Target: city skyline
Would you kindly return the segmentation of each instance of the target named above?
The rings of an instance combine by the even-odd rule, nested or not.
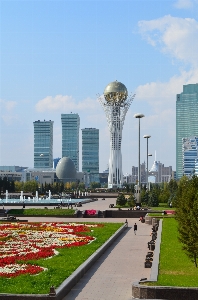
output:
[[[197,83],[198,73],[198,6],[197,1],[190,0],[132,1],[46,1],[1,1],[0,12],[1,16],[0,33],[0,91],[1,127],[0,165],[20,165],[34,167],[34,132],[32,124],[35,120],[54,120],[54,158],[61,156],[62,142],[61,114],[78,113],[80,117],[81,128],[98,128],[100,133],[100,172],[106,169],[109,158],[109,131],[102,108],[97,100],[97,94],[103,94],[105,86],[110,82],[117,80],[126,85],[129,94],[137,94],[126,116],[122,140],[122,157],[123,173],[131,173],[131,167],[138,164],[138,124],[133,117],[137,112],[146,115],[141,121],[141,161],[146,161],[146,142],[142,135],[148,134],[152,136],[149,141],[149,153],[157,153],[157,160],[162,161],[176,169],[176,95],[181,93],[184,85]],[[82,164],[82,156],[80,156],[80,171]],[[82,142],[80,135],[80,150]],[[149,169],[152,163],[149,159]]]

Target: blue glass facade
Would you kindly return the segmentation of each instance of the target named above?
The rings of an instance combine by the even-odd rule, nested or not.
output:
[[[99,129],[91,128],[84,128],[86,129],[82,129],[82,171],[88,174],[89,176],[89,181],[92,182],[99,182]]]
[[[53,161],[53,168],[56,169],[58,163],[61,158],[54,158]]]
[[[62,132],[62,157],[69,157],[74,163],[77,172],[78,170],[79,172],[79,137],[80,119],[79,115],[71,113],[72,114],[61,114]]]
[[[195,166],[198,156],[198,138],[196,137],[192,137],[188,138],[184,138],[183,141],[183,175],[187,176],[191,176],[194,174],[195,170]]]
[[[52,168],[53,166],[53,121],[42,121],[38,120],[38,121],[33,122],[34,126],[34,168]]]
[[[183,156],[182,143],[182,139],[193,136],[198,136],[198,123],[197,119],[198,113],[198,84],[189,84],[183,86],[183,91],[181,94],[177,94],[176,105],[176,174],[177,178],[181,178],[183,175]]]

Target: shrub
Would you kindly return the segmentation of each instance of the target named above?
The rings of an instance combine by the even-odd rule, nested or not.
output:
[[[117,198],[116,204],[122,206],[124,206],[126,204],[127,200],[123,194],[120,194]]]

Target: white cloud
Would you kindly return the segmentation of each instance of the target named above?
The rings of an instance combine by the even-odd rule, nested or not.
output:
[[[14,108],[16,107],[17,103],[16,101],[8,101],[1,99],[0,100],[0,104],[1,118],[4,122],[5,124],[10,125],[14,122],[18,121],[18,115],[14,113],[13,112]]]
[[[1,99],[0,100],[0,106],[1,110],[4,109],[2,110],[10,111],[16,107],[17,103],[16,101],[8,101]]]
[[[19,121],[19,116],[15,114],[16,115],[7,114],[3,114],[5,115],[1,115],[2,120],[3,120],[6,125],[10,125]]]
[[[153,82],[138,86],[135,92],[136,94],[136,99],[140,100],[141,101],[145,101],[151,105],[155,111],[157,110],[160,105],[162,105],[162,108],[168,105],[170,108],[170,106],[173,101],[175,105],[176,94],[178,94],[182,92],[182,86],[188,84],[193,83],[197,83],[198,81],[198,67],[197,69],[193,69],[187,72],[188,71],[181,71],[180,75],[174,76],[170,78],[168,82]]]
[[[192,8],[193,6],[193,1],[189,0],[179,0],[175,2],[174,5],[176,8],[181,9],[185,9]]]
[[[188,63],[197,68],[198,64],[198,58],[197,54],[198,50],[198,23],[195,19],[189,18],[179,18],[168,15],[161,18],[149,21],[142,20],[138,22],[138,26],[141,34],[143,38],[147,40],[148,43],[155,47],[157,47],[163,52],[169,54],[173,57],[183,62]]]
[[[87,110],[87,109],[92,110],[97,109],[98,104],[97,101],[89,98],[83,100],[78,102],[71,96],[63,95],[56,95],[55,97],[49,96],[39,101],[36,105],[36,110],[39,112],[53,111],[60,112],[71,112]]]
[[[165,54],[169,54],[171,57],[180,61],[180,68],[177,75],[173,76],[166,82],[149,82],[138,86],[135,92],[137,101],[140,101],[142,108],[146,107],[147,111],[145,122],[142,122],[142,130],[146,130],[152,137],[152,143],[150,143],[150,149],[152,154],[157,148],[158,152],[158,159],[161,160],[161,157],[166,158],[169,165],[172,158],[173,169],[175,163],[174,156],[176,144],[175,143],[176,129],[175,124],[176,120],[176,94],[180,94],[183,90],[183,85],[189,84],[198,83],[198,58],[197,54],[198,50],[198,23],[195,19],[187,18],[185,19],[173,17],[169,15],[158,19],[147,21],[143,20],[138,23],[139,29],[142,36],[148,43]],[[177,1],[178,7],[183,5],[190,5],[191,1]],[[164,160],[163,163],[167,164]]]
[[[166,82],[153,82],[138,86],[136,90],[136,98],[140,104],[142,108],[149,105],[149,110],[145,113],[145,117],[142,123],[142,132],[150,133],[152,137],[152,141],[150,144],[150,152],[153,153],[157,150],[159,160],[166,164],[172,164],[173,168],[175,168],[175,147],[176,128],[175,124],[176,120],[176,94],[180,94],[183,90],[183,85],[191,83],[197,83],[198,73],[198,69],[194,69],[188,72],[182,71],[179,76],[174,76]],[[167,157],[167,162],[163,160]]]

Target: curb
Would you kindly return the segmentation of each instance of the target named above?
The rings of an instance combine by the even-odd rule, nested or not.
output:
[[[70,276],[56,289],[57,297],[56,299],[58,300],[67,295],[69,292],[77,283],[84,275],[90,268],[101,256],[113,243],[127,227],[127,223],[115,232],[113,236],[108,240],[95,252],[79,267],[74,272],[71,276]]]
[[[194,300],[198,299],[198,288],[184,287],[162,286],[147,286],[146,283],[149,282],[156,282],[158,277],[159,266],[160,250],[161,239],[162,229],[162,224],[163,220],[161,218],[160,220],[157,238],[155,247],[153,260],[150,278],[149,280],[142,280],[140,281],[145,284],[144,285],[140,284],[140,282],[134,282],[132,285],[132,299],[154,299],[177,300],[184,300],[189,299]]]

